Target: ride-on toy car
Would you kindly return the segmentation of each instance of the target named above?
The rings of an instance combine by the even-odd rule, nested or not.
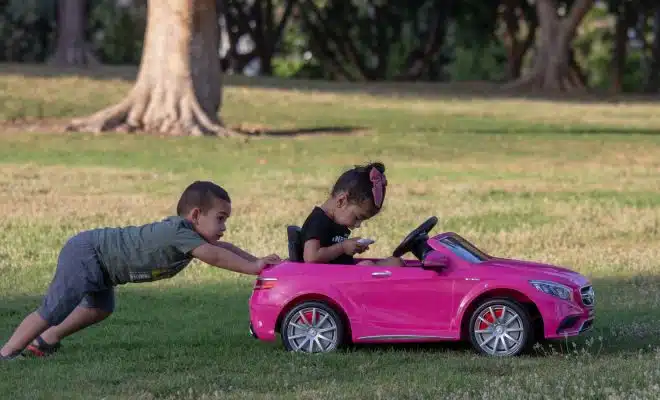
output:
[[[438,221],[432,216],[409,234],[393,252],[397,258],[411,251],[418,260],[405,260],[406,267],[391,267],[360,265],[313,264],[302,262],[302,245],[298,239],[299,227],[288,226],[289,260],[263,270],[256,280],[249,302],[250,334],[263,341],[275,341],[279,333],[286,350],[314,353],[332,351],[345,343],[457,341],[468,340],[479,353],[496,356],[513,356],[530,349],[537,339],[556,339],[579,335],[591,328],[594,320],[594,291],[588,279],[577,272],[546,264],[499,258],[486,254],[456,233],[446,232],[429,238],[428,234]]]

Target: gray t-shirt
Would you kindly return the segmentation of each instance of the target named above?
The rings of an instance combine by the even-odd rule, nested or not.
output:
[[[161,221],[139,226],[132,226],[113,228],[101,228],[92,230],[92,239],[102,267],[107,271],[113,286],[130,282],[146,282],[169,278],[177,274],[191,262],[193,258],[190,252],[197,247],[207,242],[195,231],[191,222],[179,216],[171,216]]]

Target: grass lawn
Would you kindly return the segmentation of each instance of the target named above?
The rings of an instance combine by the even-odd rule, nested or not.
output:
[[[31,72],[26,78],[2,66],[0,73],[0,181],[0,341],[4,342],[24,316],[36,308],[52,276],[59,248],[70,235],[89,227],[146,223],[172,214],[182,188],[195,179],[212,179],[230,190],[234,207],[226,239],[261,256],[274,251],[286,257],[286,224],[301,224],[312,207],[323,200],[342,169],[376,159],[386,163],[389,186],[384,211],[355,234],[376,239],[370,254],[387,256],[408,232],[432,214],[441,220],[435,230],[455,230],[492,254],[566,265],[592,278],[597,294],[597,320],[592,335],[516,359],[492,359],[476,356],[468,346],[442,345],[353,347],[337,353],[312,357],[288,353],[279,346],[257,342],[248,335],[247,303],[253,279],[195,263],[171,280],[117,288],[117,312],[103,323],[67,338],[54,358],[0,364],[0,397],[10,399],[93,399],[382,398],[400,399],[553,398],[607,399],[660,397],[660,119],[659,105],[639,102],[617,104],[460,97],[438,90],[439,96],[395,96],[385,90],[360,93],[343,85],[321,84],[311,89],[298,82],[285,91],[281,81],[230,79],[224,95],[223,118],[231,125],[261,126],[269,134],[246,141],[205,138],[162,138],[127,135],[52,134],[47,128],[21,132],[9,120],[70,117],[90,113],[123,97],[132,83],[123,79],[38,76],[46,69],[24,67]],[[289,137],[292,132],[323,131]]]

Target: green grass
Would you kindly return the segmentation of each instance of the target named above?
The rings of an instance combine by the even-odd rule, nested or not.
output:
[[[247,331],[247,305],[252,279],[195,263],[172,280],[117,288],[117,312],[103,323],[67,338],[56,358],[0,364],[1,398],[212,399],[257,398],[439,398],[448,399],[499,398],[658,398],[660,375],[660,118],[653,104],[557,103],[539,100],[463,98],[438,90],[441,96],[393,96],[367,86],[374,94],[352,90],[345,85],[321,84],[312,90],[292,81],[292,90],[284,90],[282,81],[230,79],[222,115],[232,125],[264,126],[269,131],[338,127],[357,129],[352,134],[255,137],[248,141],[205,138],[162,138],[125,135],[49,134],[47,126],[31,133],[8,126],[0,136],[0,341],[5,341],[24,316],[36,308],[52,276],[59,249],[68,236],[88,227],[145,223],[171,214],[181,191],[192,179],[212,179],[229,189],[234,204],[227,239],[261,256],[274,251],[286,256],[286,224],[301,224],[312,207],[323,200],[339,172],[353,164],[377,159],[385,161],[390,188],[383,213],[360,229],[359,235],[377,238],[370,253],[386,256],[409,231],[431,215],[439,216],[438,230],[455,230],[492,254],[566,265],[594,279],[598,302],[595,330],[589,337],[538,350],[535,355],[511,359],[477,357],[467,345],[356,346],[334,354],[312,357],[286,353],[279,343],[267,344],[252,340]],[[6,73],[0,80],[0,120],[70,117],[89,113],[120,99],[131,85],[128,81],[84,78],[23,76]],[[53,72],[33,67],[32,72]]]

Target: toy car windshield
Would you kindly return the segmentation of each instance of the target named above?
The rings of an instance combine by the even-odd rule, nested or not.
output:
[[[469,242],[457,234],[452,234],[435,240],[458,256],[467,261],[473,263],[479,263],[493,258],[477,248]]]

